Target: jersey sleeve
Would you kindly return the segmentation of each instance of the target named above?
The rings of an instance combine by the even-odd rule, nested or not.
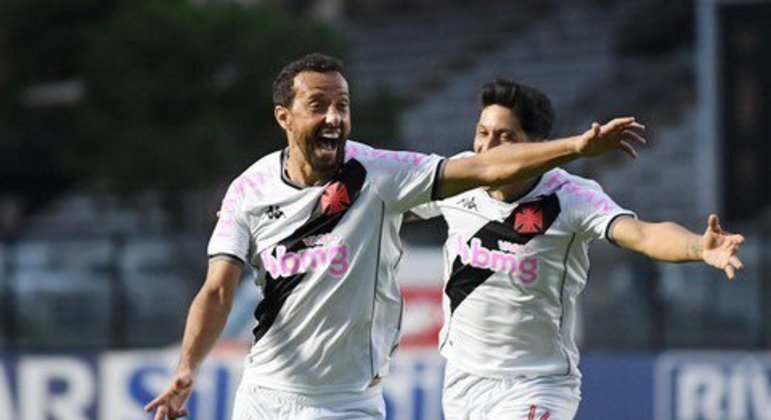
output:
[[[442,214],[440,206],[438,201],[430,201],[430,202],[419,205],[412,208],[409,211],[417,216],[422,219],[427,220],[436,217],[440,216]]]
[[[209,258],[220,255],[225,255],[238,258],[242,262],[248,261],[250,238],[249,230],[244,215],[242,208],[242,196],[239,192],[236,181],[229,188],[224,198],[219,212],[218,221],[214,229],[207,248]]]
[[[427,220],[432,218],[437,217],[442,215],[441,206],[441,200],[436,200],[416,206],[409,210],[411,212],[422,219]],[[472,152],[463,152],[450,157],[450,160],[472,156],[475,154]]]
[[[575,232],[590,239],[603,239],[613,241],[609,236],[609,230],[615,220],[623,216],[637,217],[635,213],[620,206],[609,196],[605,193],[598,183],[588,180],[583,179],[569,183],[562,189],[565,196],[566,209],[568,216],[568,220]]]
[[[438,188],[436,183],[445,160],[442,156],[405,151],[396,151],[376,149],[360,144],[356,144],[349,148],[349,156],[354,158],[361,159],[372,175],[378,193],[390,210],[400,213],[404,213],[413,207],[430,201]]]

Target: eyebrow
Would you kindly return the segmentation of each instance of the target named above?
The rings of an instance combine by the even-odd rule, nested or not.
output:
[[[327,95],[321,91],[316,91],[308,94],[307,98],[310,100],[314,99],[325,98],[327,97]],[[347,93],[341,93],[341,96],[345,99],[349,99],[349,94]]]
[[[488,131],[492,131],[496,133],[506,133],[510,134],[515,135],[517,134],[516,130],[507,128],[503,128],[493,129],[492,130],[483,124],[482,123],[478,123],[477,125],[477,129],[483,129]]]

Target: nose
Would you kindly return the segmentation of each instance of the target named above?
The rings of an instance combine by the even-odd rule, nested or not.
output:
[[[478,152],[482,152],[489,148],[490,139],[486,136],[479,136],[479,135],[475,137],[474,142],[475,151]]]
[[[327,110],[325,117],[325,121],[328,126],[336,127],[340,125],[342,120],[342,115],[340,111],[334,106],[330,106]]]
[[[480,136],[476,136],[473,142],[473,150],[478,153],[483,151],[482,150],[483,143],[479,137]]]

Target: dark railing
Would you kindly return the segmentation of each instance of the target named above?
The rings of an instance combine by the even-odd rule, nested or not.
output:
[[[179,339],[189,303],[202,281],[205,267],[205,252],[206,238],[199,235],[172,235],[137,237],[120,236],[85,238],[49,238],[8,241],[0,245],[0,350],[92,349],[158,346],[171,343]]]

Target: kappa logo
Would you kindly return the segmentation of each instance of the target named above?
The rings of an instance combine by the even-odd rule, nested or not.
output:
[[[278,205],[269,205],[266,211],[266,214],[270,220],[276,220],[282,217],[285,217],[285,215]]]
[[[331,184],[326,187],[321,197],[321,209],[324,214],[329,215],[333,215],[346,210],[351,204],[351,200],[346,186],[342,183],[338,181]]]
[[[541,234],[545,232],[544,225],[544,213],[540,202],[521,204],[515,211],[515,215],[513,225],[514,229],[520,234]]]
[[[458,204],[470,210],[478,211],[476,210],[478,210],[477,206],[475,202],[475,197],[468,197],[459,201]]]

